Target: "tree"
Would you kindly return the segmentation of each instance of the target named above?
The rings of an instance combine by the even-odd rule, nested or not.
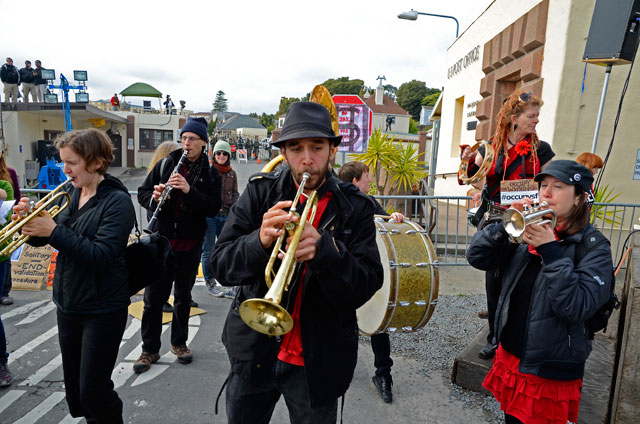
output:
[[[333,95],[338,94],[353,94],[357,95],[365,88],[364,81],[359,79],[350,80],[349,77],[342,77],[335,79],[329,79],[321,84]]]
[[[409,133],[412,134],[418,134],[418,127],[416,122],[413,118],[409,118]]]
[[[213,133],[216,127],[217,123],[217,118],[215,121],[211,121],[208,123],[207,130],[208,135],[211,136]]]
[[[248,115],[249,116],[257,119],[258,117],[259,119],[259,115],[257,113],[253,112]]]
[[[272,114],[267,114],[263,112],[261,116],[258,119],[260,124],[264,126],[267,130],[270,126],[274,126],[275,118],[276,117]]]
[[[281,97],[281,98],[278,111],[275,116],[277,118],[281,116],[285,115],[290,105],[295,102],[301,101],[301,99],[300,98],[292,97],[283,97],[285,96]]]
[[[426,106],[434,106],[437,100],[440,95],[440,91],[439,90],[435,93],[429,94],[424,97],[421,102],[421,105]]]
[[[423,81],[412,80],[411,82],[403,83],[397,91],[397,103],[411,115],[414,120],[419,120],[422,100],[428,93],[426,85]]]
[[[223,91],[219,90],[216,94],[216,96],[213,105],[213,112],[226,112],[228,109],[228,101],[225,97],[225,93]]]
[[[395,101],[396,99],[396,95],[398,88],[390,84],[385,84],[387,85],[383,85],[384,93],[386,95],[390,98]]]

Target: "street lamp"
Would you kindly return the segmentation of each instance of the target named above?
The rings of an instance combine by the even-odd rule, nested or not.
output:
[[[454,16],[436,14],[419,12],[412,9],[409,11],[398,14],[399,19],[411,20],[414,21],[418,19],[418,15],[422,15],[438,17],[445,18],[453,19],[456,24],[456,38],[458,38],[459,32],[459,22]]]
[[[431,161],[430,159],[429,171],[428,184],[432,191],[434,190],[435,184],[435,177],[433,173],[435,171],[437,158],[438,146],[438,140],[435,139],[435,135],[432,131]],[[456,39],[458,38],[459,32],[459,23],[457,19],[452,16],[419,12],[412,9],[409,11],[398,14],[398,18],[401,19],[410,20],[414,21],[418,19],[418,15],[422,15],[453,19],[456,24]]]

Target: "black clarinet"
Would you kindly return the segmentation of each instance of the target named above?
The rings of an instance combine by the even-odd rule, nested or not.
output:
[[[173,189],[173,187],[167,183],[158,201],[158,204],[154,212],[145,229],[145,233],[149,234],[153,232],[153,227],[162,208],[170,193]],[[183,153],[176,166],[170,175],[169,179],[178,172],[186,159],[189,151],[185,149]]]

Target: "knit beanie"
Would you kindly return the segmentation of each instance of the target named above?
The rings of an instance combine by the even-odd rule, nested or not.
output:
[[[185,125],[181,130],[180,134],[181,136],[186,132],[192,132],[198,135],[202,140],[206,141],[208,140],[207,127],[207,123],[205,119],[201,117],[195,118],[189,118]]]
[[[220,140],[215,144],[213,152],[222,151],[227,153],[231,156],[231,151],[229,143],[223,140]]]

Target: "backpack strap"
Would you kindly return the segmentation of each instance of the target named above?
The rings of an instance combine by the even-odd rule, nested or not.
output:
[[[576,245],[575,252],[574,260],[574,264],[578,264],[587,254],[590,251],[600,244],[608,241],[606,237],[603,234],[591,226],[582,236],[582,242]]]

